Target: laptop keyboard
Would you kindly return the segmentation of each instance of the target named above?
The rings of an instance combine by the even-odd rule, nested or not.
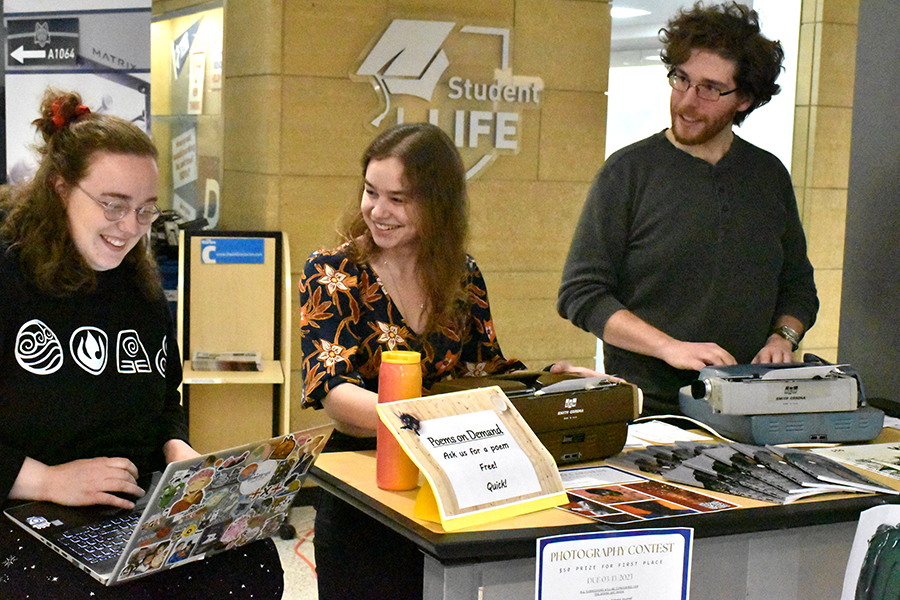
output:
[[[119,556],[123,550],[141,515],[139,512],[132,512],[102,522],[91,524],[73,529],[61,535],[58,541],[86,563],[93,564]]]

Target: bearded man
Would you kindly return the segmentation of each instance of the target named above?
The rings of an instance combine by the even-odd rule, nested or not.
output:
[[[784,57],[782,46],[760,34],[758,13],[738,3],[705,7],[700,2],[671,19],[659,33],[664,46],[661,54],[672,90],[670,103],[671,127],[611,155],[594,180],[578,224],[563,273],[558,300],[558,313],[604,341],[605,370],[636,384],[644,391],[644,414],[678,413],[678,389],[694,380],[701,368],[710,365],[792,362],[802,336],[814,324],[818,306],[815,284],[789,173],[776,157],[736,136],[732,129],[780,90],[776,82]]]

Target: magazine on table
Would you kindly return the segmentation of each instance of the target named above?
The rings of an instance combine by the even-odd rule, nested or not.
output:
[[[570,502],[558,508],[610,524],[617,524],[733,509],[741,506],[684,487],[651,479],[608,466],[600,467],[568,469],[560,472]]]
[[[788,504],[805,497],[828,493],[877,493],[894,494],[899,493],[821,454],[798,449],[733,443],[711,444],[681,441],[673,446],[653,446],[622,453],[606,460],[612,464],[658,475],[667,481],[768,502]]]
[[[869,444],[816,449],[815,453],[845,464],[894,479],[900,479],[900,443],[883,443],[881,444]]]

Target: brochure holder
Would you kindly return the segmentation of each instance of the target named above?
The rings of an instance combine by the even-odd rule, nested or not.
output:
[[[426,481],[418,493],[414,513],[417,518],[440,523],[445,530],[452,531],[565,504],[568,500],[553,458],[498,386],[489,387],[380,404],[376,407],[380,417],[424,475]]]
[[[182,400],[188,419],[192,443],[201,453],[245,444],[255,440],[286,433],[290,422],[291,294],[292,287],[288,235],[277,231],[224,231],[199,230],[180,232],[179,293],[177,316],[178,334],[184,361]],[[260,355],[260,370],[215,371],[194,369],[191,357],[197,352],[251,352]]]

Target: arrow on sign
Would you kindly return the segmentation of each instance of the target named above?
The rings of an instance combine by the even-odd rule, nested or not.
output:
[[[9,54],[21,64],[23,64],[26,59],[41,59],[46,58],[46,50],[25,50],[23,46],[21,46]]]

